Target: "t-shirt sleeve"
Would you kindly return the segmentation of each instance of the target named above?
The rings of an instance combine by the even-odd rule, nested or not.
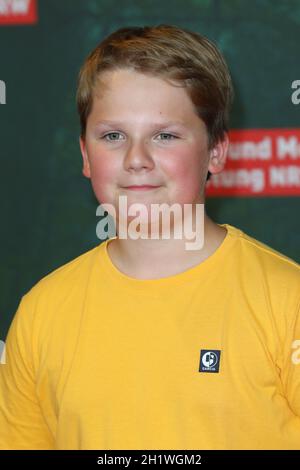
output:
[[[287,327],[287,335],[283,350],[284,358],[282,372],[282,378],[286,397],[290,407],[294,414],[300,418],[300,299],[291,320]]]
[[[37,450],[54,449],[54,439],[43,416],[36,392],[36,373],[34,361],[32,336],[34,317],[25,295],[21,300],[8,332],[5,344],[5,364],[0,364],[0,449]]]

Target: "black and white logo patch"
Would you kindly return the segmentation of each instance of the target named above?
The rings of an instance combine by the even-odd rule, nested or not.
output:
[[[207,372],[218,373],[219,371],[220,362],[221,350],[201,350],[200,355],[200,359],[199,372]]]

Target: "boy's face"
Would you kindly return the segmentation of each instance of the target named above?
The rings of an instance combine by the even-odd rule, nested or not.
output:
[[[204,203],[204,191],[207,172],[216,173],[222,171],[225,162],[228,142],[227,135],[223,142],[219,142],[214,149],[208,151],[208,137],[205,124],[195,113],[193,104],[184,88],[173,86],[158,77],[144,75],[127,69],[102,73],[101,79],[106,87],[98,86],[94,98],[92,109],[87,121],[85,141],[80,138],[80,145],[83,158],[83,174],[91,180],[94,192],[99,203],[110,203],[118,210],[118,197],[126,194],[128,203],[143,203],[150,209],[150,203],[171,205],[175,203],[182,205],[186,203]],[[126,187],[131,185],[153,185],[159,187],[148,190],[131,190]],[[178,121],[179,124],[168,124],[167,121]]]

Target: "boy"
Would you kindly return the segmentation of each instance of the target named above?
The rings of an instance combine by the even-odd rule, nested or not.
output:
[[[1,370],[0,397],[0,448],[27,449],[300,449],[300,389],[299,338],[300,266],[293,261],[228,224],[216,224],[204,213],[204,244],[196,250],[186,250],[187,237],[153,238],[113,237],[49,274],[34,286],[22,299],[8,334],[6,348],[6,364]],[[121,196],[126,196],[128,206],[144,206],[148,215],[153,204],[190,204],[193,212],[183,221],[195,224],[196,206],[203,204],[207,174],[223,171],[228,147],[227,122],[232,93],[230,76],[224,60],[214,44],[199,35],[168,24],[154,27],[124,28],[113,33],[94,49],[84,63],[79,76],[77,100],[81,124],[80,146],[83,159],[83,174],[91,180],[97,200],[119,210]],[[151,215],[139,224],[147,235],[160,221]],[[176,220],[169,225],[173,236],[179,227]],[[116,215],[117,234],[121,227],[120,215]]]

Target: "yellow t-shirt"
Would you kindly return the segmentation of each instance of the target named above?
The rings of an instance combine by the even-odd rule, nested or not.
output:
[[[143,280],[127,276],[114,266],[107,252],[107,240],[41,279],[22,299],[9,330],[6,342],[6,365],[0,365],[0,449],[300,449],[300,341],[300,265],[229,224],[219,224],[226,227],[228,233],[219,248],[202,263],[176,275],[159,279]]]

